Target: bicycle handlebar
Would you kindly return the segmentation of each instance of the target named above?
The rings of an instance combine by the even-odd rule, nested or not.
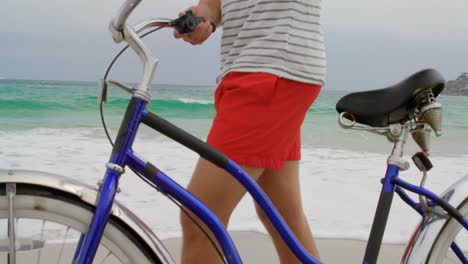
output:
[[[137,34],[134,29],[127,25],[127,20],[133,10],[137,7],[141,0],[126,0],[121,7],[115,19],[111,20],[109,27],[115,42],[118,43],[125,41],[129,46],[138,56],[141,60],[144,66],[144,74],[141,82],[133,92],[133,96],[137,97],[149,102],[151,97],[150,94],[153,77],[158,61],[152,54],[150,50],[146,47]]]
[[[174,20],[170,21],[164,21],[148,20],[138,25],[134,29],[127,24],[127,19],[135,8],[137,7],[141,0],[126,0],[121,7],[115,19],[111,20],[109,27],[109,29],[115,42],[118,43],[125,41],[129,46],[140,58],[144,66],[144,74],[141,82],[133,92],[133,96],[149,102],[151,97],[150,91],[153,77],[158,61],[151,53],[151,51],[147,48],[138,35],[139,32],[149,27],[156,26],[174,27],[179,33],[183,34],[191,32],[196,28],[198,24],[205,21],[205,18],[193,16],[192,11],[187,11],[185,15]],[[217,27],[211,22],[214,31]]]
[[[118,14],[115,19],[114,19],[112,24],[114,28],[118,31],[122,31],[123,30],[127,20],[129,16],[132,12],[138,5],[141,1],[142,0],[126,0],[119,10]]]

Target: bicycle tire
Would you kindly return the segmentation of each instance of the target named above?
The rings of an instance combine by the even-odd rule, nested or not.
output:
[[[93,214],[95,207],[86,203],[74,196],[62,191],[37,185],[16,183],[16,195],[14,196],[15,222],[18,226],[16,231],[18,235],[15,244],[18,249],[15,263],[54,263],[50,256],[55,256],[55,263],[71,263],[79,236],[87,230]],[[116,217],[111,216],[106,226],[94,263],[163,263],[133,231]],[[2,183],[0,187],[0,225],[7,223],[9,206],[5,188],[6,184]],[[63,244],[57,245],[58,240],[55,233],[44,235],[44,225],[56,227],[66,228],[66,235],[60,240]],[[8,263],[8,252],[9,244],[6,240],[7,247],[0,247],[0,263]],[[40,235],[32,230],[33,226],[43,226]],[[21,251],[22,241],[34,242]],[[52,241],[42,241],[45,236],[52,237]],[[19,229],[21,223],[27,223],[23,230]],[[32,234],[25,239],[20,233]],[[60,232],[52,228],[52,232],[59,233]],[[36,262],[30,260],[36,256]],[[34,248],[34,243],[40,246]],[[0,242],[3,240],[0,235]]]
[[[457,257],[455,255],[451,256],[451,251],[450,246],[460,232],[468,232],[463,229],[461,225],[457,220],[450,216],[440,230],[432,246],[425,263],[433,264],[454,263],[460,263],[451,261]],[[457,208],[466,220],[468,217],[468,197],[463,200]],[[466,254],[466,248],[465,251]]]

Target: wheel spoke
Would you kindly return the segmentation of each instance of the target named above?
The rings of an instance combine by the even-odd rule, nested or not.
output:
[[[44,241],[44,233],[45,225],[46,221],[44,220],[42,220],[42,224],[41,231],[40,240],[43,241]],[[38,250],[38,255],[37,259],[36,264],[39,264],[40,262],[42,250],[44,248],[42,248]]]
[[[6,184],[6,191],[8,199],[9,208],[8,215],[8,225],[9,247],[9,264],[16,264],[16,250],[15,227],[14,206],[14,198],[16,194],[16,185],[14,184]]]
[[[100,261],[100,264],[106,263],[105,262],[108,258],[109,257],[112,255],[112,252],[109,251],[105,257]]]
[[[68,235],[69,231],[70,231],[70,227],[67,227],[66,232],[66,233],[63,239],[61,248],[59,254],[57,261],[57,264],[61,263],[60,262],[60,260],[62,256],[65,245]]]

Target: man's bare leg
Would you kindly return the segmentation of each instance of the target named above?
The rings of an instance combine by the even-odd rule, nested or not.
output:
[[[319,254],[308,223],[303,211],[302,202],[300,191],[299,174],[299,161],[287,161],[281,171],[269,170],[265,170],[257,182],[268,196],[280,213],[295,235],[302,244],[314,257],[319,258]],[[272,238],[281,262],[285,264],[300,263],[292,253],[268,220],[262,210],[256,204],[256,209],[259,216]]]
[[[193,194],[204,203],[216,214],[223,224],[227,227],[231,215],[234,209],[246,192],[246,191],[237,181],[237,180],[228,173],[209,162],[203,159],[200,159],[195,169],[194,174],[187,188]],[[181,213],[181,221],[183,234],[182,257],[182,264],[212,264],[221,262],[220,258],[207,238],[200,230],[185,214]],[[254,180],[258,179],[264,170],[260,168],[243,167],[246,171]]]

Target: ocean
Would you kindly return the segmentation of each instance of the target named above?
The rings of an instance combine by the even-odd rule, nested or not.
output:
[[[97,99],[98,84],[85,82],[0,80],[0,169],[24,169],[45,171],[63,175],[94,185],[103,176],[111,148],[106,138],[101,124]],[[348,92],[329,90],[325,87],[316,102],[309,110],[302,129],[301,189],[305,210],[313,231],[317,237],[328,238],[367,239],[380,189],[380,180],[386,169],[386,159],[393,147],[384,137],[366,132],[345,130],[338,126],[335,103]],[[440,96],[439,100],[444,107],[443,118],[443,135],[439,137],[432,136],[431,158],[435,168],[430,171],[427,186],[437,193],[442,192],[453,182],[468,174],[468,122],[465,115],[468,111],[468,97]],[[215,113],[213,102],[214,87],[157,84],[153,88],[153,99],[148,109],[202,139],[205,139]],[[178,208],[128,171],[121,179],[122,192],[117,195],[117,199],[127,206],[153,229],[161,239],[180,236],[181,232],[178,223]],[[135,143],[134,150],[138,155],[151,162],[182,185],[187,185],[198,156],[154,131],[142,127]],[[396,197],[393,206],[384,242],[406,242],[420,217]],[[111,135],[115,136],[130,96],[116,88],[109,90],[108,101],[104,106],[105,119]],[[231,230],[251,230],[266,232],[257,218],[251,198],[246,195],[236,210],[230,224]],[[416,184],[420,181],[420,174],[413,164],[409,170],[401,173],[403,178]],[[404,156],[408,160],[419,148],[410,140]]]

